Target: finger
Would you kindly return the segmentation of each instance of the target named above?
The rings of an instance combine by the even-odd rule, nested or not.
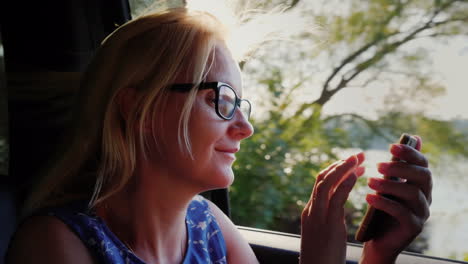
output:
[[[313,196],[316,192],[317,185],[322,181],[326,174],[333,169],[339,164],[344,162],[344,160],[338,160],[340,161],[336,161],[326,168],[320,172],[316,178],[315,183],[312,190],[308,203],[306,204],[306,208],[308,208],[310,207],[313,200],[314,200]]]
[[[322,180],[328,172],[335,168],[337,165],[344,162],[344,160],[340,160],[336,161],[326,168],[319,172],[318,176],[316,178],[316,182],[318,182]]]
[[[401,182],[399,182],[378,178],[369,178],[368,183],[369,187],[375,190],[380,194],[385,194],[394,196],[399,202],[403,202],[403,204],[407,207],[416,215],[424,219],[428,218],[430,213],[429,210],[429,203],[426,197],[422,191],[418,188],[416,186]]]
[[[355,155],[357,157],[358,161],[358,165],[360,165],[364,162],[365,158],[365,153],[363,152],[361,152]]]
[[[413,234],[417,234],[421,232],[426,219],[424,219],[414,215],[410,210],[401,204],[397,202],[379,195],[373,194],[368,194],[366,197],[367,202],[374,207],[385,212],[396,219],[404,229],[409,230]]]
[[[323,170],[319,173],[316,179],[316,181],[320,181],[333,169],[338,165],[344,162],[346,160],[340,160],[333,163],[329,166]],[[357,153],[359,154],[354,155],[358,160],[358,165],[360,165],[364,162],[365,158],[365,156],[364,152]]]
[[[317,186],[317,190],[316,194],[319,196],[325,197],[326,194],[328,194],[328,200],[333,193],[334,189],[345,179],[347,175],[355,170],[358,162],[357,156],[351,156],[343,162],[338,165],[327,174],[322,181],[322,184]]]
[[[422,146],[422,138],[420,136],[416,135],[413,136],[417,139],[417,143],[415,148],[419,151],[421,150]]]
[[[301,216],[309,216],[311,211],[311,207],[314,200],[314,195],[316,194],[316,190],[317,186],[322,180],[328,172],[334,168],[339,164],[345,161],[341,160],[338,160],[340,161],[336,161],[326,168],[319,172],[318,176],[316,178],[315,183],[312,190],[309,200],[305,206],[303,211],[303,215]]]
[[[392,144],[390,147],[390,151],[394,157],[407,162],[408,163],[424,167],[428,167],[428,161],[427,159],[422,153],[415,149],[409,146],[402,144]]]
[[[354,156],[351,156],[341,163],[337,165],[334,169],[330,170],[329,172],[322,180],[324,189],[332,190],[336,188],[346,177],[349,173],[354,172],[357,166],[358,162],[358,161],[357,157],[353,155]]]
[[[364,162],[365,158],[365,156],[364,152],[361,152],[355,155],[354,156],[357,160],[357,164],[355,165],[354,174],[355,172],[358,176],[359,177],[363,175],[365,171],[365,168],[361,166],[360,165]],[[337,185],[338,185],[343,181],[345,177],[342,177],[342,178]],[[348,159],[352,158],[353,156],[350,156]]]
[[[304,210],[307,210],[310,214],[309,210],[310,211],[312,203],[315,199],[314,195],[317,195],[318,191],[317,192],[317,187],[319,184],[325,177],[327,174],[338,166],[345,163],[347,161],[345,160],[340,160],[333,163],[329,166],[320,172],[316,178],[316,179],[311,196],[309,200],[306,205]],[[365,159],[364,153],[362,152],[359,153],[355,155],[358,161],[358,164],[362,164],[362,163]],[[361,176],[364,172],[365,168],[359,168],[358,166],[358,175]],[[352,158],[352,156],[348,158],[348,159]]]
[[[328,208],[328,203],[330,196],[331,192],[339,181],[354,169],[357,164],[358,160],[355,156],[350,156],[347,160],[343,161],[336,166],[324,177],[322,181],[318,182],[315,186],[314,191],[312,195],[311,211],[313,208],[315,212],[322,212]]]
[[[417,166],[402,162],[385,162],[378,164],[378,171],[383,174],[386,178],[390,178],[395,177],[406,179],[408,184],[414,185],[421,189],[429,202],[430,204],[432,200],[431,194],[433,184],[431,171],[427,168]]]
[[[348,198],[350,192],[354,186],[357,180],[358,176],[354,173],[350,173],[340,184],[335,190],[329,204],[329,220],[341,220],[344,216],[344,212],[343,207]]]
[[[357,167],[354,173],[359,177],[361,177],[365,172],[365,167]]]

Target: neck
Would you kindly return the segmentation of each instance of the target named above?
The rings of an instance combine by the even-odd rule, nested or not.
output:
[[[98,206],[97,211],[109,227],[127,247],[143,260],[148,263],[181,263],[185,254],[187,243],[187,238],[185,220],[188,205],[196,193],[180,190],[177,185],[166,180],[173,178],[165,175],[151,175],[151,177],[142,177],[134,176],[134,180],[121,191]]]

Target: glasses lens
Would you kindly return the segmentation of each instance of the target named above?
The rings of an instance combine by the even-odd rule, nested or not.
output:
[[[251,112],[251,105],[249,101],[244,99],[240,101],[240,109],[242,113],[247,120],[249,120]]]
[[[228,119],[232,117],[235,111],[235,107],[236,97],[235,92],[229,87],[224,85],[219,87],[218,109],[219,113],[224,117]]]

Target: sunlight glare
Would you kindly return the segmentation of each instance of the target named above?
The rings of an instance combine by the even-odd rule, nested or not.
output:
[[[318,28],[312,21],[308,19],[302,14],[303,10],[297,9],[291,10],[287,10],[287,6],[278,6],[269,10],[261,10],[254,8],[254,3],[250,1],[232,0],[228,1],[212,0],[188,0],[186,7],[190,10],[202,11],[207,12],[213,15],[223,23],[229,30],[227,40],[227,44],[236,60],[241,61],[246,59],[258,48],[266,42],[274,40],[293,40],[296,35],[308,33],[314,35],[319,32]]]

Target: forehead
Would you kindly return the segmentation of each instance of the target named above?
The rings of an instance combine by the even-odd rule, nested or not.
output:
[[[242,94],[242,82],[241,73],[239,67],[237,63],[233,58],[231,54],[224,44],[218,43],[215,48],[213,62],[208,72],[206,79],[207,82],[215,82],[217,81],[226,83],[232,86],[236,92],[240,97]]]

